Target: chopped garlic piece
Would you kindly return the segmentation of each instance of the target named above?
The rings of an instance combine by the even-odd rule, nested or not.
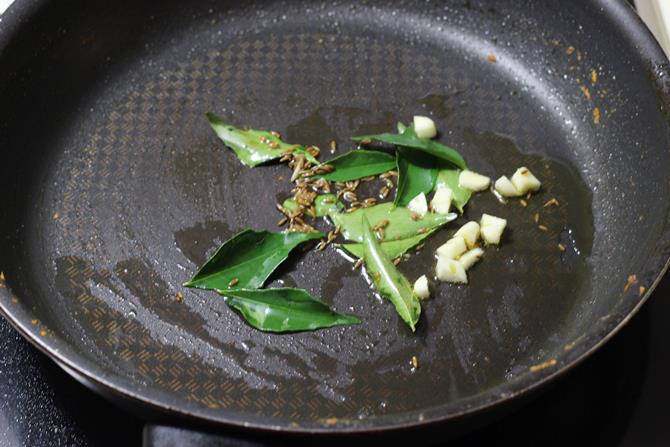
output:
[[[470,221],[462,226],[454,235],[454,237],[461,237],[464,239],[468,249],[472,249],[476,244],[480,236],[480,225],[474,221]]]
[[[501,196],[506,197],[518,197],[522,195],[517,189],[507,176],[502,176],[494,183],[494,188]]]
[[[414,293],[421,299],[427,299],[430,297],[430,293],[427,276],[425,275],[420,276],[415,282],[413,286]]]
[[[458,260],[466,271],[470,268],[477,262],[478,262],[483,255],[484,254],[484,250],[478,247],[467,252],[460,256]]]
[[[453,237],[443,244],[437,250],[438,257],[448,259],[455,259],[467,251],[467,247],[465,241],[463,237]]]
[[[423,138],[434,138],[437,134],[437,130],[434,122],[431,118],[424,116],[413,116],[413,126],[416,133],[418,137]]]
[[[436,272],[437,277],[440,281],[447,282],[467,284],[468,282],[467,275],[463,266],[459,261],[452,259],[448,259],[441,257],[437,259]]]
[[[521,167],[512,175],[511,181],[520,194],[521,195],[525,194],[530,191],[534,192],[540,189],[541,183],[532,173],[529,169],[525,167]]]
[[[431,201],[430,206],[432,210],[436,213],[441,214],[448,214],[451,205],[453,194],[452,190],[444,185],[438,187]]]
[[[459,178],[459,186],[463,188],[468,189],[472,191],[482,191],[488,189],[490,184],[490,178],[469,170],[465,170],[460,173]]]
[[[487,214],[483,214],[480,223],[480,234],[485,243],[489,245],[496,245],[500,243],[500,240],[507,223],[505,219],[500,218]]]
[[[426,197],[424,193],[421,193],[415,197],[408,203],[407,208],[412,211],[418,214],[422,217],[428,212],[428,208],[427,201]]]

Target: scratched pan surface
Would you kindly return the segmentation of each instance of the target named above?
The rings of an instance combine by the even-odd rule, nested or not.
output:
[[[494,405],[549,380],[592,351],[640,307],[668,257],[668,142],[666,60],[627,4],[609,1],[499,1],[478,2],[256,2],[117,2],[107,5],[19,1],[0,22],[0,178],[3,215],[0,221],[0,308],[19,330],[52,357],[98,388],[180,414],[222,423],[292,431],[346,431],[399,427],[446,419]],[[271,281],[304,288],[339,310],[360,316],[361,326],[276,336],[251,329],[214,294],[180,287],[218,245],[243,227],[277,229],[274,204],[290,194],[285,166],[244,167],[213,135],[203,116],[212,110],[235,124],[278,130],[291,142],[316,144],[325,150],[333,138],[347,151],[350,135],[386,130],[417,113],[432,115],[442,132],[441,140],[459,150],[475,170],[498,177],[526,164],[544,181],[545,189],[524,207],[517,200],[501,206],[489,192],[474,196],[466,217],[477,219],[483,211],[509,219],[503,246],[487,250],[484,260],[471,271],[469,287],[436,284],[415,335],[409,332],[388,303],[376,298],[361,275],[333,249],[296,255]],[[442,231],[400,267],[412,279],[432,269],[432,251],[453,229]],[[561,205],[543,208],[553,196]],[[630,274],[638,281],[623,291]],[[409,362],[413,355],[420,360],[416,371]]]

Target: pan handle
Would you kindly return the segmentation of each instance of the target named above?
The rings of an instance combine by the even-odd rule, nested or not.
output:
[[[161,425],[148,424],[144,426],[142,445],[144,447],[275,447],[286,444],[275,441],[260,440],[253,440],[248,437],[232,434],[228,435],[216,434],[176,427]]]

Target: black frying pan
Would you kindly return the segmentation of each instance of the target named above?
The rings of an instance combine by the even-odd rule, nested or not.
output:
[[[454,420],[505,403],[546,383],[594,351],[637,311],[665,268],[670,251],[667,59],[631,9],[623,1],[407,1],[401,3],[367,2],[117,2],[113,3],[18,1],[0,21],[0,181],[4,214],[0,222],[0,310],[19,331],[83,382],[108,395],[164,413],[231,426],[304,433],[372,432]],[[312,252],[297,257],[274,276],[271,286],[282,283],[306,288],[337,309],[361,316],[364,325],[280,336],[249,329],[216,295],[180,287],[220,242],[245,226],[274,229],[278,217],[273,205],[287,196],[291,185],[277,179],[285,167],[245,168],[217,141],[203,116],[212,110],[235,124],[279,130],[289,141],[327,146],[331,138],[347,149],[349,135],[392,130],[396,121],[417,113],[432,114],[442,131],[441,140],[460,150],[475,170],[498,176],[526,164],[544,181],[545,189],[524,208],[517,201],[502,206],[489,194],[479,194],[469,205],[466,218],[487,212],[509,218],[506,241],[473,270],[469,287],[438,286],[414,335],[399,321],[389,303],[375,299],[358,272],[334,251]],[[432,250],[449,236],[446,229],[401,268],[412,278],[429,268]],[[547,231],[540,231],[532,216],[538,212]],[[544,209],[543,204],[555,196],[561,205]],[[409,364],[413,354],[421,361],[417,371]]]

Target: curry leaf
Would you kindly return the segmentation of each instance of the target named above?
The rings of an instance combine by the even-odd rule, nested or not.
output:
[[[462,213],[464,207],[469,200],[472,193],[470,190],[460,187],[459,180],[460,170],[451,168],[452,169],[443,169],[439,170],[435,187],[437,188],[445,186],[452,190],[452,204],[455,205]]]
[[[368,141],[377,141],[388,144],[410,148],[427,153],[441,160],[446,161],[462,169],[466,169],[466,164],[463,158],[457,151],[434,140],[418,137],[412,127],[408,126],[404,130],[402,134],[396,134],[386,133],[352,137],[353,140],[362,144]]]
[[[434,230],[429,232],[402,239],[383,242],[380,244],[382,249],[388,258],[393,259],[397,258],[410,249],[418,245],[429,236]],[[362,243],[346,243],[339,246],[354,257],[361,258],[364,256],[364,248]]]
[[[341,212],[344,208],[344,204],[338,200],[336,195],[332,194],[324,194],[316,197],[314,201],[315,213],[315,217],[323,217],[333,213]]]
[[[433,190],[437,178],[436,159],[428,154],[414,151],[398,146],[396,154],[396,159],[398,174],[398,181],[394,204],[401,206],[406,206],[413,198],[422,193],[428,194]]]
[[[384,252],[380,244],[372,233],[369,222],[366,218],[363,218],[363,229],[364,260],[368,274],[379,293],[393,303],[399,316],[408,324],[413,332],[421,314],[421,305],[409,282],[396,268],[390,259]]]
[[[364,217],[375,226],[388,222],[383,229],[384,235],[383,241],[403,239],[426,233],[455,219],[457,214],[451,213],[445,215],[428,212],[423,218],[419,218],[406,207],[395,207],[392,203],[388,202],[365,208],[360,208],[350,213],[332,213],[328,215],[335,225],[340,227],[342,235],[349,240],[357,242],[363,242],[363,223]]]
[[[217,251],[184,286],[205,289],[249,289],[261,287],[270,275],[288,256],[291,251],[302,242],[323,237],[322,233],[308,233],[286,232],[276,233],[265,231],[256,231],[248,229],[237,234],[223,244]]]
[[[354,180],[383,173],[395,168],[395,161],[392,155],[379,151],[357,150],[353,150],[326,162],[329,165],[333,166],[335,170],[327,174],[318,176],[330,181],[343,182]]]
[[[248,323],[255,328],[265,331],[274,332],[291,332],[312,330],[342,325],[360,324],[360,320],[356,317],[337,313],[302,289],[284,288],[275,289],[261,289],[251,290],[247,289],[225,290],[217,290],[219,294],[223,295],[226,303],[231,307],[237,310]]]
[[[266,162],[280,158],[288,149],[292,150],[294,155],[299,154],[303,155],[307,160],[314,164],[319,164],[319,161],[306,151],[303,146],[285,143],[276,135],[268,131],[251,129],[245,130],[236,128],[233,126],[224,122],[221,118],[210,112],[207,116],[210,125],[218,137],[223,141],[225,145],[231,148],[242,162],[247,165],[253,167]]]

